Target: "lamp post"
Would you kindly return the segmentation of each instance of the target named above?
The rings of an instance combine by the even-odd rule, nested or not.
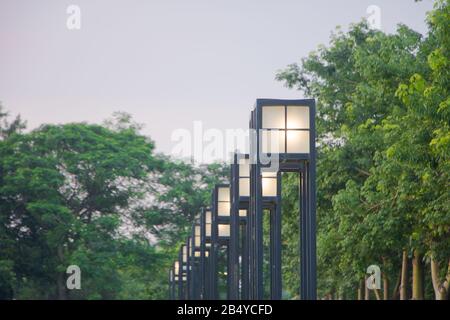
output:
[[[175,282],[176,284],[174,277],[174,272],[172,267],[169,271],[169,300],[174,300],[175,298]]]
[[[251,139],[251,152],[252,158],[251,173],[251,200],[250,205],[252,230],[250,255],[254,264],[250,270],[250,274],[255,284],[251,293],[253,299],[263,299],[263,198],[271,193],[272,188],[268,185],[275,176],[279,182],[281,172],[298,172],[300,176],[300,250],[301,298],[307,300],[316,299],[316,235],[315,160],[315,103],[313,99],[293,100],[258,99],[251,115],[250,128],[255,130],[255,139]],[[271,233],[271,239],[275,242],[271,249],[271,260],[275,260],[271,274],[272,293],[281,299],[281,212],[278,208],[278,213],[272,217],[271,222],[275,227]],[[277,188],[278,198],[281,189],[278,183]]]
[[[175,263],[176,276],[178,273],[178,295],[180,300],[184,300],[189,298],[189,266],[188,247],[185,243],[180,247],[179,254],[179,259]]]
[[[175,279],[177,286],[177,292],[178,300],[182,300],[183,298],[183,283],[182,279],[183,277],[182,273],[180,269],[180,259],[179,259],[174,262],[174,269]]]
[[[229,265],[230,261],[229,257],[230,237],[230,213],[231,209],[230,196],[230,187],[226,184],[220,184],[215,186],[212,197],[212,229],[211,235],[212,239],[211,252],[211,299],[219,299],[218,284],[218,257],[219,251],[222,247],[226,247],[227,264]],[[230,296],[229,266],[227,266],[227,297]]]
[[[190,299],[198,300],[201,299],[202,294],[201,291],[203,279],[203,262],[201,258],[202,254],[201,245],[201,227],[200,218],[198,218],[192,229],[192,234],[190,238],[189,248],[190,272]]]
[[[202,278],[201,285],[201,299],[211,299],[211,290],[210,283],[211,283],[209,275],[210,275],[210,264],[211,234],[212,214],[210,208],[202,208],[200,218],[200,256],[201,278]]]
[[[231,203],[230,238],[230,256],[229,271],[230,277],[230,299],[248,299],[249,283],[249,250],[248,231],[249,227],[247,219],[249,207],[250,191],[250,171],[249,167],[250,161],[248,154],[235,153],[232,160],[230,181]]]
[[[235,154],[231,168],[231,186],[232,202],[231,225],[231,244],[230,249],[231,257],[231,262],[230,267],[231,271],[231,292],[237,292],[236,296],[232,296],[232,298],[246,299],[253,296],[250,291],[254,291],[254,287],[249,288],[249,275],[251,268],[254,268],[254,257],[250,249],[254,244],[255,228],[253,228],[255,221],[255,214],[249,214],[251,196],[250,198],[251,184],[250,158],[248,154]],[[270,257],[269,266],[271,278],[280,276],[281,272],[280,248],[276,246],[276,235],[281,233],[281,225],[277,225],[278,219],[274,219],[280,215],[281,206],[281,175],[275,172],[264,172],[264,176],[262,179],[262,208],[270,213]],[[281,288],[273,278],[270,282],[270,299],[278,299],[281,297]],[[242,272],[237,272],[240,265]]]
[[[195,261],[192,252],[193,244],[192,240],[192,236],[189,236],[187,240],[187,261],[188,261],[186,274],[187,272],[187,280],[186,299],[190,300],[194,298],[194,294],[193,290],[194,290],[195,268]]]

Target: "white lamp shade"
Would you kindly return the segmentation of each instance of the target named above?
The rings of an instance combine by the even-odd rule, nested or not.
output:
[[[250,196],[250,160],[248,159],[243,158],[239,159],[239,196]]]
[[[250,196],[250,178],[239,178],[239,196]]]
[[[242,177],[249,177],[250,175],[250,160],[248,159],[242,158],[244,159],[239,159],[239,176]]]
[[[261,174],[263,178],[276,177],[277,177],[277,171],[272,171],[265,169],[266,170],[261,170]]]
[[[198,251],[198,250],[194,252],[194,256],[197,257],[201,257],[201,251]],[[209,252],[207,251],[205,251],[205,257],[208,257],[209,256]]]
[[[201,230],[200,226],[196,225],[195,228],[195,239],[194,243],[195,247],[200,247],[201,241]]]
[[[285,151],[285,131],[283,130],[262,130],[261,133],[261,149],[263,153],[284,153]]]
[[[187,261],[187,246],[185,245],[183,245],[182,250],[182,254],[183,258],[182,259],[183,263],[186,263]]]
[[[262,153],[310,153],[309,133],[310,125],[310,111],[308,106],[266,106],[262,108],[262,129],[260,133],[261,137],[261,149]],[[266,130],[268,129],[281,129],[279,130]]]
[[[309,109],[308,107],[300,106],[288,106],[287,109],[287,129],[309,129],[310,127],[309,122],[310,124],[309,113]]]
[[[262,196],[265,197],[273,197],[277,196],[277,179],[275,178],[269,177],[271,178],[264,178],[263,176],[262,181]]]
[[[230,201],[230,191],[229,187],[221,187],[219,188],[218,189],[218,201],[221,202],[225,201],[228,202]]]
[[[194,233],[195,237],[200,237],[201,231],[200,225],[195,225]]]
[[[206,211],[205,214],[205,222],[206,224],[210,224],[212,222],[212,218],[211,211]]]
[[[309,153],[310,151],[309,135],[309,131],[288,130],[287,133],[287,153]]]
[[[229,216],[230,214],[230,202],[218,202],[218,210],[217,212],[219,216]]]
[[[240,209],[239,212],[239,216],[245,217],[246,215],[247,217],[247,210],[245,209]]]
[[[285,127],[285,107],[283,106],[265,106],[262,110],[262,128],[284,129]]]
[[[205,236],[207,237],[211,237],[211,224],[206,224],[205,227]]]
[[[175,275],[177,275],[178,277],[179,273],[179,261],[175,261],[174,265],[174,269]]]
[[[228,224],[219,224],[218,227],[218,236],[221,237],[230,237],[230,225]]]

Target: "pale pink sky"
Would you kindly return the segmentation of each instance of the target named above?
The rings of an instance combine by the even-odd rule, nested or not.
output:
[[[422,33],[426,31],[425,12],[432,8],[432,1],[428,0],[416,3],[412,0],[344,0],[340,1],[236,0],[162,0],[158,1],[62,0],[0,0],[0,100],[6,109],[15,114],[20,113],[32,129],[43,123],[60,123],[76,121],[100,122],[118,110],[129,112],[139,121],[146,124],[145,132],[156,141],[158,151],[169,153],[173,145],[170,140],[171,132],[178,128],[192,129],[192,121],[202,120],[204,128],[247,128],[249,112],[256,98],[301,98],[301,94],[287,89],[274,80],[275,72],[293,62],[297,62],[320,44],[327,44],[330,33],[337,25],[345,26],[366,16],[366,8],[371,4],[380,6],[383,31],[392,32],[398,22],[404,23]],[[81,9],[81,31],[70,31],[66,28],[67,6],[76,3]]]

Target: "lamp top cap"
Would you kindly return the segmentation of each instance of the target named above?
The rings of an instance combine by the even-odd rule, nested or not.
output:
[[[215,190],[215,194],[218,194],[219,190],[219,189],[224,188],[230,188],[230,184],[220,183],[222,184],[216,184],[215,187],[214,192]]]
[[[216,184],[215,186],[217,189],[220,188],[225,188],[230,186],[229,184],[225,183],[218,183],[220,184]]]
[[[255,105],[255,109],[259,106],[275,106],[279,105],[300,106],[308,106],[310,107],[315,105],[315,99],[308,98],[306,99],[275,99],[263,98],[259,98],[258,100],[257,98]]]

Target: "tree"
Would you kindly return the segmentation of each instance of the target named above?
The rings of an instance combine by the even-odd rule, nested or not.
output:
[[[0,254],[0,279],[0,300],[13,299],[13,285],[16,280],[15,274],[13,270],[14,262],[9,258],[14,256],[15,252],[11,249],[11,245],[15,240],[6,231],[4,227],[5,218],[2,214],[0,217]],[[8,112],[3,111],[3,107],[0,103],[0,143],[4,140],[16,133],[18,133],[27,126],[21,119],[19,114],[11,123],[8,119],[10,117]],[[0,185],[2,182],[1,177],[3,176],[0,166]]]
[[[14,271],[18,279],[26,279],[26,283],[16,284],[18,289],[28,283],[40,282],[47,297],[68,298],[65,286],[65,270],[69,264],[78,264],[82,269],[88,288],[91,279],[95,280],[95,292],[92,297],[113,297],[115,293],[109,286],[114,286],[116,274],[114,266],[109,263],[114,256],[117,244],[114,240],[119,234],[119,228],[123,214],[135,201],[143,196],[140,187],[145,183],[149,172],[154,169],[156,162],[152,154],[154,145],[131,128],[113,131],[97,125],[80,124],[46,125],[28,134],[11,135],[0,144],[1,173],[0,196],[0,210],[2,218],[2,228],[10,241],[3,256],[14,262]]]
[[[374,263],[382,265],[385,291],[389,291],[389,281],[397,279],[394,292],[399,291],[399,278],[407,270],[397,271],[405,259],[404,251],[414,255],[413,273],[415,293],[419,299],[423,288],[419,282],[424,255],[439,254],[444,261],[450,256],[448,246],[448,180],[448,72],[448,1],[437,1],[435,10],[430,15],[430,31],[426,38],[403,25],[398,26],[397,33],[388,35],[368,28],[364,22],[351,26],[347,34],[340,31],[332,35],[329,47],[322,46],[299,64],[294,64],[277,74],[277,79],[285,82],[288,87],[296,88],[317,99],[318,161],[318,239],[319,294],[323,296],[338,291],[354,298],[367,266]],[[289,192],[295,193],[295,187],[288,182]],[[445,279],[445,270],[435,278]]]
[[[224,164],[216,163],[199,166],[173,159],[159,154],[158,158],[161,164],[155,172],[155,182],[153,185],[155,199],[154,203],[145,214],[142,222],[148,227],[152,234],[160,240],[160,245],[166,245],[171,247],[175,244],[185,239],[195,218],[199,215],[201,208],[210,206],[211,198],[211,191],[215,184],[227,181],[229,170]]]
[[[404,173],[409,173],[414,179],[411,183],[408,192],[408,200],[414,203],[417,215],[415,227],[412,236],[417,245],[416,253],[418,260],[424,255],[428,257],[431,265],[431,274],[433,287],[436,299],[447,299],[450,280],[450,240],[448,236],[450,232],[450,195],[448,191],[450,186],[450,99],[449,95],[450,83],[450,31],[449,27],[450,15],[450,8],[449,1],[436,1],[434,10],[429,14],[430,38],[432,49],[427,58],[428,65],[428,72],[414,74],[409,81],[399,86],[396,94],[402,101],[408,110],[403,117],[390,119],[386,125],[392,127],[397,139],[387,151],[387,157],[398,163]],[[416,297],[421,299],[421,281],[419,277],[413,289],[417,288]],[[440,272],[439,264],[444,264],[445,268]]]

